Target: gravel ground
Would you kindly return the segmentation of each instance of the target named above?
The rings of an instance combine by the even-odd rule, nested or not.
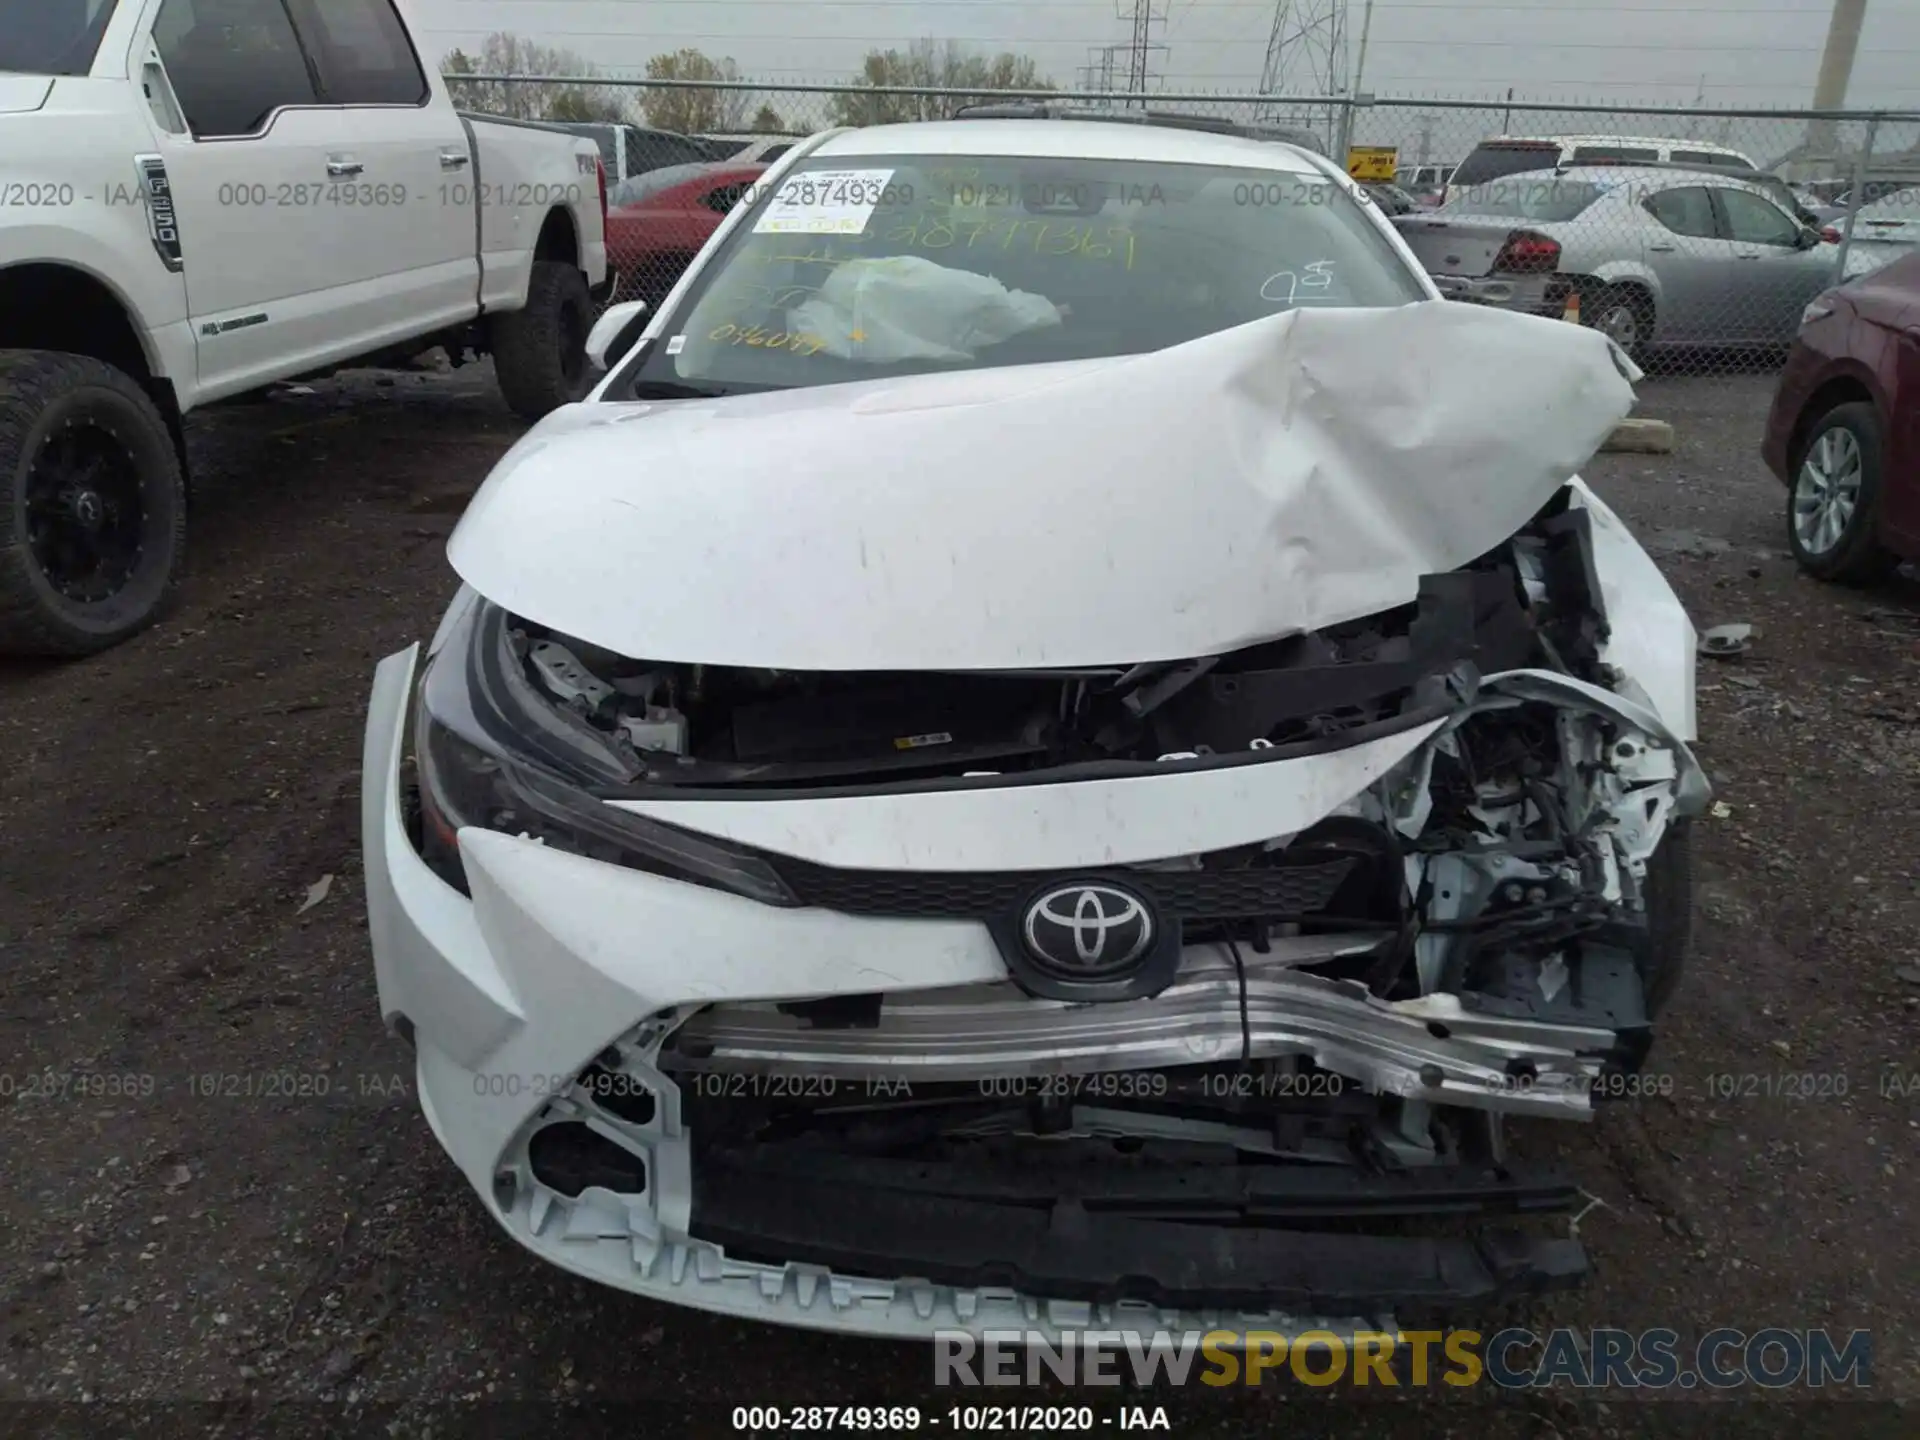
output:
[[[201,488],[185,601],[164,626],[106,657],[64,666],[0,667],[0,962],[7,980],[0,1022],[0,1154],[1,1416],[42,1430],[265,1423],[172,1403],[280,1403],[298,1427],[316,1423],[315,1400],[347,1405],[326,1423],[411,1434],[450,1401],[529,1402],[485,1415],[490,1434],[550,1431],[553,1402],[641,1401],[662,1433],[721,1428],[734,1402],[949,1404],[920,1348],[770,1330],[643,1303],[545,1268],[503,1237],[433,1143],[416,1109],[406,1057],[380,1030],[364,927],[357,838],[358,759],[367,683],[375,660],[427,632],[454,586],[441,547],[466,497],[518,431],[481,368],[445,376],[347,376],[302,395],[209,411],[192,428]],[[1920,1128],[1920,878],[1902,845],[1920,780],[1920,585],[1905,579],[1866,595],[1804,581],[1783,551],[1783,494],[1755,455],[1770,376],[1649,379],[1640,410],[1678,425],[1675,455],[1599,457],[1588,476],[1650,543],[1702,626],[1747,620],[1760,632],[1743,658],[1701,661],[1701,753],[1724,807],[1697,828],[1696,954],[1649,1065],[1667,1094],[1610,1106],[1591,1127],[1517,1126],[1517,1149],[1566,1163],[1596,1201],[1578,1226],[1596,1261],[1590,1285],[1524,1315],[1530,1325],[1871,1329],[1876,1396],[1920,1396],[1912,1351],[1920,1278],[1910,1186]],[[1747,1391],[1722,1406],[1451,1392],[1388,1408],[1299,1389],[1158,1395],[1179,1434],[1243,1434],[1293,1418],[1380,1434],[1638,1434],[1681,1417],[1753,1434],[1899,1426],[1890,1407],[1786,1416],[1782,1393]],[[245,1076],[292,1076],[269,1095]]]

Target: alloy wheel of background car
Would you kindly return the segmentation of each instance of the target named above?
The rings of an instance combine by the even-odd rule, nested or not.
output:
[[[1651,326],[1643,302],[1625,291],[1611,289],[1602,292],[1591,311],[1591,326],[1606,335],[1628,356],[1637,359],[1642,346],[1649,337]]]
[[[8,482],[0,499],[0,653],[71,656],[100,651],[152,623],[170,599],[184,540],[185,486],[171,435],[152,401],[130,377],[90,357],[43,351],[0,352],[0,473]]]
[[[1811,448],[1796,479],[1794,526],[1802,545],[1809,554],[1823,555],[1835,547],[1851,522],[1859,502],[1862,459],[1858,442],[1846,428],[1838,426],[1825,430]]]
[[[1865,583],[1884,576],[1898,564],[1897,557],[1879,545],[1876,535],[1881,460],[1880,426],[1877,414],[1870,403],[1854,402],[1832,409],[1814,424],[1799,452],[1788,494],[1787,525],[1790,545],[1798,563],[1815,577],[1845,583]]]

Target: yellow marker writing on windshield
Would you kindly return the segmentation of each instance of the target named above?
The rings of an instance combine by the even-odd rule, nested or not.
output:
[[[817,354],[826,348],[826,341],[820,336],[803,332],[770,332],[760,325],[744,328],[730,322],[720,325],[709,332],[708,338],[711,342],[771,349],[781,349],[805,356]]]

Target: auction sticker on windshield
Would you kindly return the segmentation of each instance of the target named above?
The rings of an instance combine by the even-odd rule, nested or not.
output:
[[[887,198],[893,169],[855,169],[811,172],[789,178],[780,187],[754,225],[755,232],[794,234],[862,234],[874,210]]]

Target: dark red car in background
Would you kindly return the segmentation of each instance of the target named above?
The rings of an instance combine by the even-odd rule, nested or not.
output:
[[[1801,567],[1821,579],[1860,584],[1885,575],[1903,560],[1920,558],[1920,252],[1820,296],[1809,305],[1776,391],[1762,449],[1767,464],[1788,486],[1787,527],[1790,546]]]
[[[618,275],[614,301],[644,300],[656,308],[729,211],[769,167],[760,163],[739,164],[724,162],[674,165],[650,171],[623,182],[610,193],[607,223],[608,259]]]

